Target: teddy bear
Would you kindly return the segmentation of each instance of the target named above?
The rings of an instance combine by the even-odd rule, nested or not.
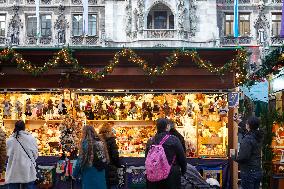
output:
[[[64,102],[64,99],[63,99],[59,102],[58,107],[58,113],[61,115],[66,115],[67,113],[67,108]]]
[[[119,109],[120,117],[119,115],[120,118],[118,119],[123,120],[127,118],[126,107],[124,103],[124,100],[121,99],[120,102]]]
[[[23,107],[23,104],[18,100],[16,100],[15,105],[15,110],[17,118],[18,119],[22,117],[22,115],[23,109],[22,111]]]
[[[107,113],[107,119],[110,119],[111,118],[115,120],[116,118],[116,112],[117,106],[113,100],[111,100],[109,105],[107,104],[106,103]]]
[[[2,103],[4,106],[3,117],[6,118],[10,117],[11,115],[11,111],[12,105],[9,100],[5,99]]]
[[[135,101],[132,100],[130,103],[130,107],[129,110],[128,115],[130,115],[132,119],[134,119],[134,115],[137,113],[137,106],[135,102]]]

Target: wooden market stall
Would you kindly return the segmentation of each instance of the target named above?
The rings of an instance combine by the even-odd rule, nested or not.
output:
[[[228,93],[233,92],[237,84],[237,79],[242,76],[240,72],[236,73],[237,69],[223,68],[244,58],[239,53],[238,49],[232,48],[210,48],[184,49],[177,51],[173,48],[135,48],[131,49],[107,48],[76,48],[72,49],[46,48],[17,48],[12,51],[2,51],[0,62],[0,87],[3,100],[9,99],[28,98],[24,95],[37,95],[42,98],[39,94],[44,93],[54,94],[63,94],[62,89],[69,89],[70,98],[86,99],[86,102],[93,101],[91,95],[95,95],[99,99],[111,99],[118,105],[122,98],[112,96],[123,96],[124,100],[131,96],[137,99],[140,97],[139,106],[143,107],[144,94],[153,94],[154,98],[165,98],[164,94],[169,94],[174,100],[178,101],[181,94],[185,94],[185,99],[196,101],[196,115],[192,120],[196,121],[203,110],[203,106],[198,108],[200,102],[195,100],[197,95],[202,94],[204,99],[216,99],[227,103]],[[233,121],[234,109],[229,107],[225,121],[220,117],[220,124],[209,120],[202,120],[201,126],[207,126],[208,131],[213,127],[222,128],[221,121],[225,124],[222,132],[227,132],[226,138],[210,135],[206,137],[198,137],[200,131],[196,125],[197,145],[205,146],[222,144],[225,150],[223,155],[211,155],[198,152],[202,149],[197,146],[197,153],[187,160],[191,163],[197,165],[206,172],[206,167],[219,167],[221,172],[218,176],[224,188],[228,188],[232,184],[228,172],[232,163],[228,158],[229,149],[234,148],[233,142],[236,137],[233,132]],[[118,125],[141,125],[153,128],[152,116],[149,121],[139,120],[130,120],[113,120]],[[144,165],[144,159],[140,157],[126,157],[122,160],[128,166],[132,165],[138,167]],[[61,119],[57,120],[29,120],[28,115],[25,122],[31,127],[36,124],[42,125],[46,123],[53,122],[60,124]],[[212,119],[217,115],[221,106],[208,113],[209,100],[206,100],[205,113],[207,118],[211,115]],[[97,121],[83,120],[83,122],[93,124],[103,122],[107,122],[109,118],[99,117]],[[12,117],[5,117],[4,124],[11,127],[15,121]],[[44,67],[44,69],[35,69],[35,65]],[[42,164],[46,161],[45,157],[39,160]],[[141,132],[140,129],[134,132]],[[210,136],[212,140],[208,140]]]

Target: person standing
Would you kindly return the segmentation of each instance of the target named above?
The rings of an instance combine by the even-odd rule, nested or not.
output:
[[[173,122],[175,121],[169,120],[170,129],[169,134],[177,137],[180,141],[184,150],[185,153],[186,151],[186,149],[184,137],[179,133],[175,127],[176,124]]]
[[[96,132],[93,126],[84,126],[83,131],[80,149],[80,154],[75,166],[74,172],[72,176],[76,178],[81,177],[82,181],[82,189],[107,189],[105,175],[105,170],[108,162],[107,151],[106,147]]]
[[[109,158],[110,160],[106,170],[106,176],[107,188],[110,189],[117,189],[118,187],[119,182],[118,173],[118,167],[122,166],[120,164],[118,148],[116,141],[116,138],[113,131],[113,126],[114,126],[113,122],[108,122],[101,127],[99,133],[105,141],[109,155]]]
[[[237,156],[232,156],[233,160],[234,160],[239,163],[241,174],[240,172],[241,181],[241,185],[243,189],[259,189],[261,180],[262,178],[261,157],[261,153],[263,137],[263,132],[259,129],[260,123],[259,118],[253,116],[249,118],[246,124],[247,133],[243,138],[241,143],[240,146],[239,152]]]
[[[25,124],[22,120],[15,122],[15,128],[12,135],[8,138],[7,143],[7,151],[8,161],[6,170],[5,181],[8,185],[8,189],[35,189],[35,180],[37,179],[36,174],[36,162],[35,162],[38,157],[38,146],[36,140],[29,132],[25,131]]]
[[[183,175],[186,171],[186,166],[187,166],[185,154],[181,143],[178,138],[174,136],[169,134],[170,127],[168,123],[168,120],[164,118],[159,118],[157,121],[156,128],[157,126],[157,131],[156,135],[148,140],[146,147],[146,164],[149,157],[147,157],[149,152],[153,146],[154,145],[162,145],[163,148],[165,153],[168,164],[171,166],[169,174],[166,179],[165,179],[158,181],[152,182],[148,180],[148,175],[147,178],[147,189],[180,189],[181,187],[181,175]],[[147,171],[147,164],[146,166],[146,173]]]
[[[0,126],[0,175],[4,170],[4,169],[6,161],[7,154],[6,153],[6,135],[5,133],[1,128]]]

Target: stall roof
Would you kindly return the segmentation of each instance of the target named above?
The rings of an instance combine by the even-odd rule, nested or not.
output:
[[[213,74],[206,70],[200,68],[194,63],[190,57],[183,57],[179,59],[179,64],[167,72],[162,76],[151,77],[145,75],[141,68],[134,64],[129,62],[127,58],[121,58],[119,65],[115,68],[113,73],[97,81],[87,79],[72,70],[72,66],[62,65],[40,76],[35,77],[16,68],[16,65],[12,65],[8,63],[0,64],[0,88],[56,88],[60,87],[79,88],[114,89],[184,89],[188,90],[217,89],[230,89],[234,88],[234,73],[228,73],[222,77],[218,75]],[[197,51],[202,59],[209,61],[216,67],[222,66],[234,58],[237,53],[238,47],[230,48],[179,48],[157,47],[155,48],[131,48],[137,55],[148,62],[152,66],[162,65],[166,61],[166,57],[170,56],[173,51],[178,49],[189,50],[193,50]],[[107,48],[95,47],[97,48],[82,47],[72,48],[73,57],[75,57],[82,66],[95,70],[99,69],[109,64],[109,61],[113,58],[115,53],[124,48]],[[51,59],[55,53],[62,49],[57,47],[47,48],[38,48],[16,47],[15,51],[22,54],[23,58],[39,66]]]

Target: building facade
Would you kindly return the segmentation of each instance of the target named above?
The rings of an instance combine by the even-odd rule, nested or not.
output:
[[[233,38],[233,0],[88,0],[88,33],[84,32],[83,23],[83,11],[82,0],[40,0],[39,13],[39,19],[37,19],[36,12],[35,0],[0,0],[0,46],[18,46],[23,47],[27,46],[52,47],[68,45],[73,46],[132,47],[153,47],[157,46],[166,47],[202,47],[239,46],[254,46],[260,47],[260,52],[262,52],[270,46],[278,46],[283,44],[283,40],[279,38],[281,23],[281,9],[282,5],[281,0],[239,0],[239,38]]]

